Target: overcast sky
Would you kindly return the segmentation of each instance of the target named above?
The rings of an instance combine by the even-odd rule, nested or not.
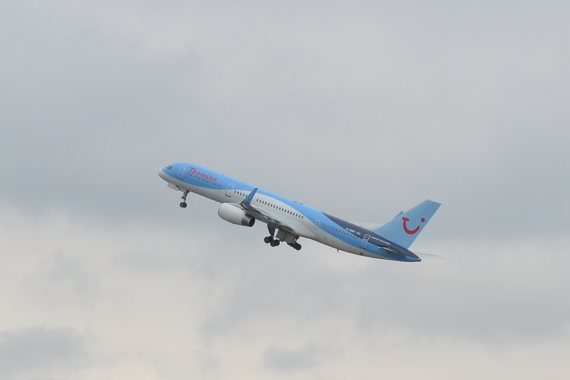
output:
[[[569,245],[567,220],[570,209],[570,107],[570,3],[566,1],[288,1],[65,1],[0,1],[0,378],[8,380],[190,379],[478,379],[484,378],[563,379],[570,371]],[[416,264],[390,262],[354,256],[305,240],[300,254],[284,246],[272,249],[262,242],[266,227],[241,228],[218,219],[216,203],[193,195],[186,210],[178,208],[179,196],[156,175],[160,168],[174,161],[196,162],[350,220],[381,223],[428,197],[444,204],[411,249],[438,255]]]

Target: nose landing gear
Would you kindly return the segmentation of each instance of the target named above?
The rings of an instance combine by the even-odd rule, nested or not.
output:
[[[187,201],[186,203],[187,196],[189,192],[188,190],[185,190],[181,198],[182,198],[183,201],[180,203],[180,207],[182,208],[186,208],[187,206]]]

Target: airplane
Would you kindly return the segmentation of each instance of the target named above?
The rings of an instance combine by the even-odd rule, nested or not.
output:
[[[219,217],[230,223],[243,226],[252,227],[257,219],[267,225],[269,234],[263,241],[273,247],[279,246],[282,241],[297,251],[303,247],[297,240],[302,237],[313,240],[341,251],[373,258],[407,262],[420,262],[421,258],[408,249],[425,227],[441,204],[430,200],[424,201],[406,212],[401,212],[384,225],[366,228],[364,225],[350,222],[308,206],[201,166],[191,163],[178,162],[167,166],[160,170],[158,174],[172,189],[183,192],[180,208],[187,208],[187,196],[191,192],[221,203],[218,210]]]

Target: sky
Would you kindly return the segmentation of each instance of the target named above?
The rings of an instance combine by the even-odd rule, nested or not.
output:
[[[570,97],[570,4],[566,1],[240,1],[49,1],[0,1],[0,376],[1,380],[200,379],[479,379],[483,378],[562,379],[570,372],[570,305],[568,301],[570,246],[566,225],[570,207],[569,151]],[[334,249],[303,239],[300,253],[283,246],[273,249],[264,244],[265,226],[239,227],[219,219],[215,202],[190,194],[188,209],[180,210],[178,196],[156,175],[160,168],[177,161],[195,162],[352,221],[382,223],[427,198],[443,203],[412,251],[432,254],[419,263],[397,263],[337,253]]]

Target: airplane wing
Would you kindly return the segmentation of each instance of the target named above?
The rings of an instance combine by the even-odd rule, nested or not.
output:
[[[269,225],[288,232],[298,236],[300,235],[291,227],[283,223],[278,220],[271,214],[252,205],[253,199],[258,189],[254,188],[246,198],[242,201],[240,205],[248,214],[256,219],[266,223]]]

